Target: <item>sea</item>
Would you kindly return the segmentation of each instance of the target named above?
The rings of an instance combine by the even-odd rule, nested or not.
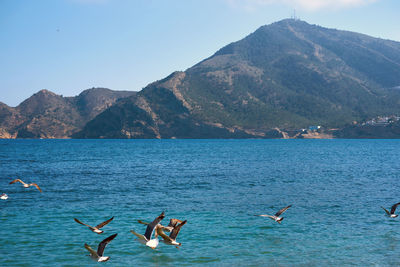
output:
[[[0,140],[0,193],[8,193],[8,200],[0,200],[0,266],[128,266],[400,266],[400,218],[388,218],[381,206],[388,209],[400,200],[400,140],[333,140]],[[183,244],[179,248],[161,243],[154,250],[139,243],[130,230],[145,234],[146,227],[136,220],[153,221],[163,210],[166,216],[161,223],[166,225],[171,217],[187,221],[176,239]],[[104,256],[110,256],[110,260],[103,263],[93,262],[84,246],[85,242],[95,249],[102,240],[116,232],[118,236],[106,247]],[[74,218],[94,226],[113,216],[114,220],[104,227],[102,234],[93,233],[86,227],[75,222]],[[280,208],[292,205],[283,215],[284,219],[280,225],[269,218],[254,216],[261,214],[275,214]],[[20,183],[8,184],[17,177],[28,183],[35,182],[42,188],[42,194],[35,187],[23,188]]]

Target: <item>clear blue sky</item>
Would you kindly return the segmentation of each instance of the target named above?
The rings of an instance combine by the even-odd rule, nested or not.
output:
[[[364,33],[376,37],[400,41],[400,0],[394,0],[35,0],[0,0],[0,101],[13,107],[42,88],[67,96],[78,95],[82,90],[94,87],[104,87],[116,90],[128,90],[139,91],[149,83],[163,78],[175,70],[185,70],[231,42],[239,40],[254,31],[259,27],[291,16],[295,8],[299,18],[312,24]]]

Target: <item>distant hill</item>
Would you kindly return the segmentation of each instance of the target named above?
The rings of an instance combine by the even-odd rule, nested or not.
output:
[[[175,72],[165,79],[152,83],[135,95],[120,101],[104,111],[86,124],[81,131],[73,135],[76,138],[265,138],[283,137],[282,129],[289,131],[314,125],[321,125],[327,128],[341,128],[354,122],[382,115],[400,114],[400,43],[371,37],[362,34],[325,28],[307,23],[299,20],[287,19],[260,28],[242,40],[229,44],[210,57],[183,72]]]
[[[63,97],[47,90],[42,90],[27,99],[15,108],[10,107],[3,103],[0,103],[0,138],[68,138],[74,133],[82,129],[85,124],[106,109],[114,104],[118,99],[134,95],[136,92],[120,91],[113,91],[109,89],[101,88],[93,88],[83,91],[80,95],[73,97]]]

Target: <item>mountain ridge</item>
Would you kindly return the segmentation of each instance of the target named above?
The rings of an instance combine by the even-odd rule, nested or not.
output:
[[[123,91],[114,91],[104,88],[93,88],[82,91],[78,96],[72,97],[64,97],[48,90],[42,89],[25,100],[15,107],[10,107],[0,102],[0,138],[69,138],[75,132],[80,130],[85,124],[107,108],[114,104],[118,99],[135,94],[135,92]],[[91,94],[90,98],[84,97]]]
[[[303,134],[297,131],[312,125],[321,125],[326,129],[338,129],[347,127],[378,116],[400,115],[400,90],[396,89],[400,86],[400,43],[353,32],[326,28],[290,18],[270,24],[262,26],[241,40],[229,44],[210,56],[184,71],[174,72],[165,78],[151,83],[139,92],[131,96],[123,98],[109,105],[105,105],[80,128],[69,136],[75,138],[272,138],[311,137],[315,134]],[[326,136],[335,136],[344,137],[339,132],[331,130]]]

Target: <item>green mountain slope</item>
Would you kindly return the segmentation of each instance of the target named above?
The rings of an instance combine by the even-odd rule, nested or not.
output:
[[[384,114],[400,114],[400,93],[397,87],[400,85],[400,43],[379,39],[356,33],[325,28],[290,19],[264,26],[240,41],[227,45],[212,56],[183,72],[177,72],[164,79],[149,85],[136,95],[127,99],[108,109],[91,121],[74,137],[87,138],[206,138],[281,137],[273,128],[288,129],[302,128],[312,125],[322,125],[326,127],[342,127],[354,121],[358,121]]]

